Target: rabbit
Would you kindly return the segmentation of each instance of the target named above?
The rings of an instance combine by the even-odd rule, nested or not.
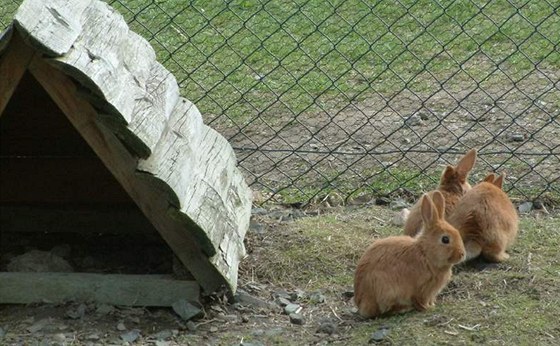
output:
[[[447,284],[451,277],[453,265],[462,262],[465,257],[465,249],[459,232],[444,220],[445,206],[444,196],[437,190],[431,198],[425,194],[421,200],[421,214],[425,227],[417,237],[401,236],[394,236],[374,241],[367,249],[358,262],[354,279],[354,300],[358,308],[358,313],[364,317],[371,318],[386,314],[398,313],[413,310],[424,311],[435,304],[436,296]]]
[[[448,218],[449,223],[458,229],[463,239],[467,254],[467,261],[481,255],[490,262],[502,262],[510,258],[506,251],[514,242],[517,236],[519,219],[515,208],[508,196],[502,189],[505,174],[498,176],[490,173],[484,180],[467,192],[457,204],[453,212]]]
[[[448,165],[443,172],[440,181],[439,187],[436,191],[440,191],[443,195],[445,199],[446,211],[446,215],[450,215],[458,201],[471,187],[467,180],[468,176],[476,161],[477,153],[476,149],[471,149],[460,159],[456,166]],[[418,201],[411,209],[404,226],[404,234],[411,236],[415,236],[422,229],[422,218],[420,214],[420,204]],[[433,191],[428,194],[432,195]]]

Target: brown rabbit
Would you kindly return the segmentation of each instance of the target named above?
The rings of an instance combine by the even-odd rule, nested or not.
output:
[[[465,256],[465,250],[459,232],[444,220],[445,201],[442,194],[436,190],[431,198],[424,194],[421,200],[421,214],[425,227],[418,237],[413,238],[408,236],[394,236],[374,241],[367,249],[359,261],[356,269],[354,283],[354,298],[359,314],[365,317],[374,317],[384,314],[404,312],[415,309],[421,312],[434,305],[437,294],[444,288],[450,279],[452,265],[461,262]]]
[[[463,239],[467,253],[467,260],[474,258],[482,254],[485,259],[494,262],[502,262],[510,257],[505,251],[514,243],[518,230],[518,216],[514,206],[502,188],[505,175],[503,174],[497,177],[491,173],[480,183],[475,186],[458,202],[454,211],[447,220],[458,229]]]
[[[476,161],[477,154],[476,149],[470,149],[459,161],[456,166],[448,165],[443,172],[440,181],[440,185],[436,191],[440,191],[444,195],[446,210],[446,215],[450,215],[458,201],[471,187],[467,180],[468,176]],[[418,201],[411,209],[408,217],[405,223],[404,227],[405,235],[414,236],[422,229],[422,218],[420,214],[420,204]],[[434,191],[427,193],[431,196]]]

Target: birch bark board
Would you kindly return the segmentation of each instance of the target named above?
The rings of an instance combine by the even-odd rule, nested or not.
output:
[[[181,260],[202,284],[206,291],[212,291],[225,282],[233,292],[236,288],[238,264],[245,253],[243,241],[249,222],[251,206],[251,193],[236,165],[236,158],[230,145],[221,135],[204,124],[196,106],[179,95],[179,88],[173,75],[156,61],[156,54],[148,42],[129,29],[121,15],[104,2],[96,0],[55,0],[46,2],[39,0],[26,0],[15,15],[15,27],[38,56],[29,68],[115,177],[151,221]]]

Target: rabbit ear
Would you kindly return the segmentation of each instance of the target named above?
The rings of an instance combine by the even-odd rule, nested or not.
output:
[[[453,178],[455,174],[455,169],[453,166],[449,165],[448,165],[443,172],[441,179],[442,183],[444,181],[451,181]]]
[[[431,225],[435,223],[438,219],[438,215],[434,205],[432,201],[428,195],[424,194],[421,201],[421,212],[423,221],[425,226]]]
[[[445,200],[443,194],[439,191],[434,191],[432,195],[432,200],[436,210],[438,214],[438,219],[443,219],[445,215]]]
[[[493,173],[491,173],[487,175],[483,180],[483,182],[488,182],[494,184],[495,178],[496,180],[496,175]]]
[[[496,178],[493,182],[494,185],[501,189],[503,188],[503,182],[505,178],[505,173],[502,173],[501,175]]]
[[[466,177],[472,169],[473,168],[476,161],[477,153],[476,149],[471,149],[461,158],[456,166],[456,170],[459,176]]]

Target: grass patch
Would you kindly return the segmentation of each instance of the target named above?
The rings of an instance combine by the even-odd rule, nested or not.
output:
[[[155,49],[158,58],[176,77],[183,95],[197,104],[208,123],[227,134],[236,146],[246,135],[257,143],[240,145],[250,149],[255,146],[268,149],[294,150],[296,139],[288,137],[284,124],[326,116],[332,120],[344,113],[348,105],[381,98],[393,113],[399,113],[399,103],[430,104],[443,89],[451,95],[473,89],[497,99],[494,90],[507,90],[513,82],[539,109],[541,101],[550,103],[546,117],[551,119],[549,129],[558,124],[552,120],[559,105],[556,94],[539,89],[558,78],[554,75],[560,67],[560,20],[558,3],[545,0],[520,2],[503,0],[491,1],[410,0],[369,2],[361,0],[312,1],[246,0],[224,1],[218,0],[202,1],[106,0],[124,16],[131,28],[147,39]],[[381,196],[402,187],[417,192],[436,185],[438,177],[408,171],[398,162],[380,172],[369,172],[358,164],[346,169],[317,167],[318,173],[303,164],[304,173],[275,174],[275,169],[262,176],[262,186],[278,196],[275,200],[288,203],[306,201],[315,196],[322,197],[336,192],[349,197],[371,193]],[[516,149],[507,143],[507,151],[521,158],[519,173],[528,176],[517,181],[513,196],[540,197],[544,189],[550,192],[550,204],[558,204],[558,192],[551,184],[555,176],[531,162],[532,158],[522,152],[545,152],[555,146]],[[8,26],[21,0],[7,0],[0,13],[0,28]],[[508,127],[515,132],[515,123],[521,122],[525,116],[520,109]],[[412,140],[433,145],[434,138],[419,135]],[[513,167],[515,162],[500,154],[498,163]],[[539,134],[541,130],[526,134],[540,142],[546,142]],[[291,161],[274,159],[271,165],[289,165]],[[469,131],[464,131],[460,143],[468,143]],[[323,136],[302,129],[301,136]],[[493,132],[492,141],[499,145],[502,140]],[[535,77],[543,81],[526,86]],[[410,101],[397,101],[404,95],[410,96]],[[364,121],[364,127],[377,126]],[[460,107],[471,109],[465,101]],[[248,129],[260,131],[250,135]],[[441,112],[450,111],[446,105]],[[249,172],[256,169],[247,165]],[[547,160],[553,160],[553,151]]]
[[[288,229],[278,229],[270,240],[270,246],[257,249],[257,257],[263,259],[257,261],[253,271],[262,280],[282,285],[299,287],[311,290],[336,286],[352,286],[353,274],[353,268],[363,250],[374,236],[390,234],[391,229],[385,226],[379,221],[380,211],[385,219],[390,218],[390,211],[376,207],[372,209],[361,209],[355,213],[345,214],[335,213],[318,217],[304,218],[295,223]],[[376,214],[376,218],[367,217]],[[368,223],[363,222],[368,219]]]
[[[389,96],[406,89],[417,93],[438,91],[440,82],[451,85],[466,82],[501,84],[504,71],[514,80],[520,79],[537,66],[542,69],[560,67],[560,54],[554,44],[560,40],[560,19],[549,1],[540,0],[516,4],[505,0],[488,2],[476,1],[465,2],[421,0],[369,3],[361,0],[331,1],[276,1],[241,0],[226,2],[220,0],[183,2],[183,1],[120,0],[108,2],[122,13],[133,29],[149,40],[156,50],[159,60],[177,77],[183,94],[196,103],[205,115],[226,115],[241,122],[257,114],[274,115],[276,110],[294,115],[314,113],[337,103],[365,99],[374,92]],[[10,1],[0,15],[0,24],[3,28],[9,24],[20,0]]]
[[[452,281],[439,297],[435,308],[424,313],[411,313],[373,320],[352,323],[345,340],[346,344],[366,344],[373,332],[383,326],[390,327],[387,344],[431,345],[436,344],[496,344],[500,345],[536,343],[540,345],[554,345],[560,337],[560,329],[557,322],[560,317],[560,258],[557,253],[560,246],[560,219],[552,217],[534,217],[526,216],[521,218],[518,240],[510,252],[511,258],[503,264],[488,264],[481,261],[476,261],[456,267]],[[321,216],[305,218],[278,228],[267,238],[268,243],[253,254],[254,272],[258,279],[285,287],[298,287],[307,290],[323,290],[335,295],[330,302],[338,300],[340,292],[347,290],[353,285],[353,274],[356,262],[373,238],[402,234],[402,229],[387,224],[394,212],[380,207],[352,210],[340,210]]]

